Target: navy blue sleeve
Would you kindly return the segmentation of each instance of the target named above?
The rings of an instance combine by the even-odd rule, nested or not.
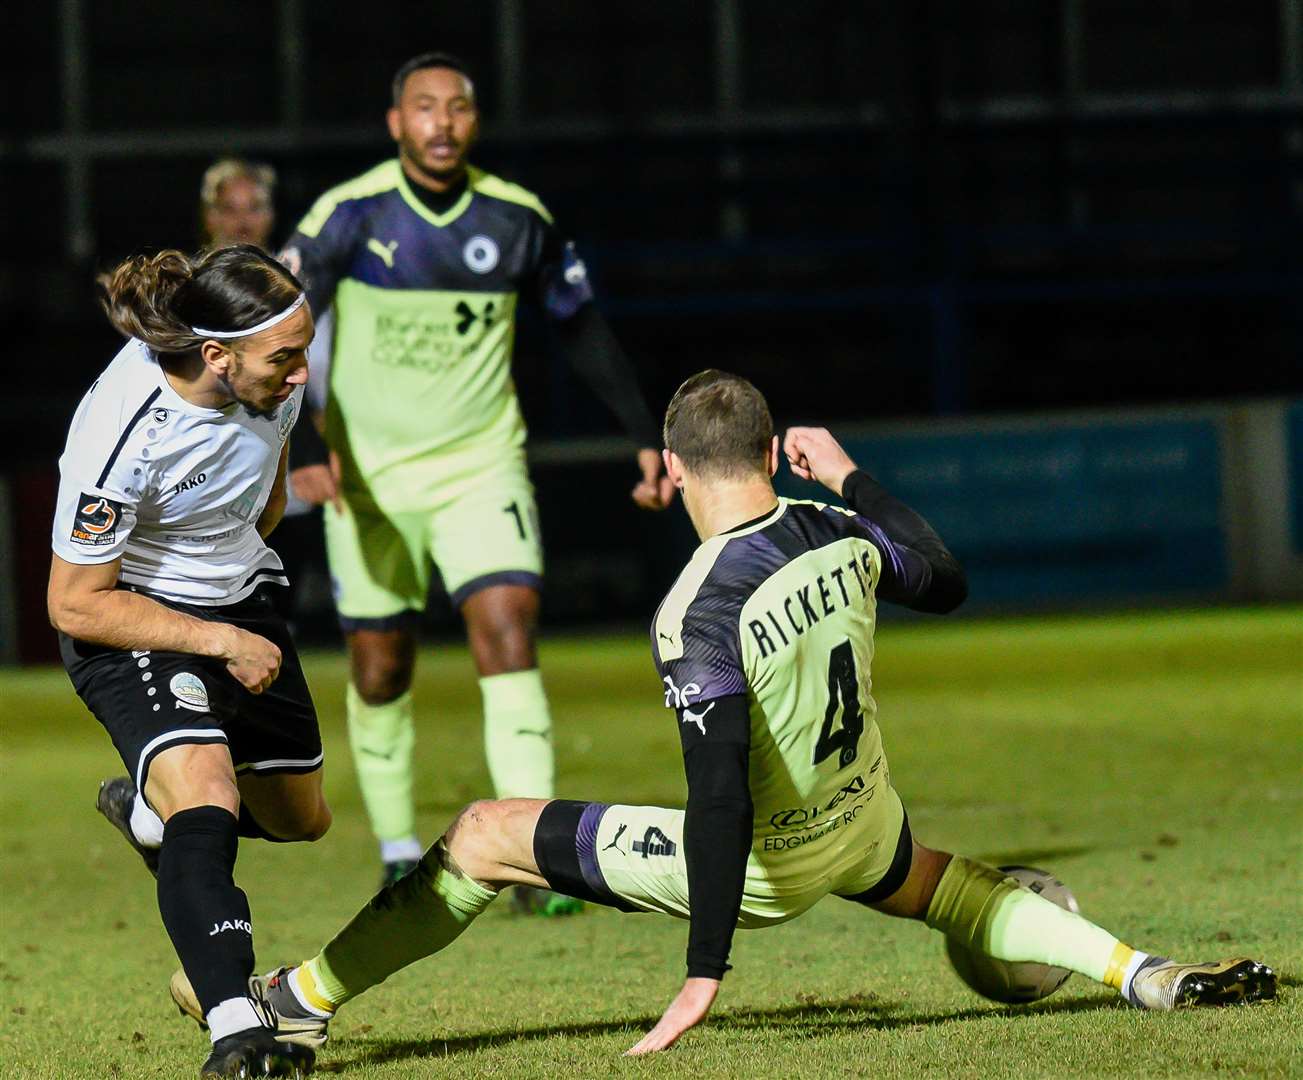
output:
[[[346,201],[330,206],[328,194],[313,207],[281,251],[279,258],[303,283],[314,317],[319,318],[332,304],[335,291],[351,262],[356,235],[357,203]]]
[[[536,240],[537,255],[532,271],[532,293],[549,320],[556,322],[564,322],[572,318],[585,306],[593,301],[593,293],[586,266],[575,250],[574,244],[565,238],[553,223],[537,216],[534,226],[540,231]]]
[[[588,303],[566,321],[553,323],[554,337],[574,369],[617,417],[628,434],[639,448],[658,448],[661,444],[661,435],[640,388],[633,365],[622,349],[606,321],[594,304]]]
[[[886,491],[879,483],[863,470],[855,470],[844,481],[842,494],[848,504],[860,517],[861,522],[882,557],[882,570],[876,594],[886,600],[921,611],[944,614],[957,608],[967,598],[967,581],[962,567],[925,519]]]

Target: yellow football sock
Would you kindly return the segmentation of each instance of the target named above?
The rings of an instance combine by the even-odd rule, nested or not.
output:
[[[1121,991],[1123,973],[1134,951],[1103,929],[1025,888],[995,868],[955,855],[941,878],[926,915],[926,923],[967,947],[1005,961],[1042,963],[1066,968]]]
[[[363,799],[375,834],[381,840],[399,840],[415,837],[415,812],[412,794],[412,751],[414,743],[413,707],[411,691],[392,701],[378,705],[367,705],[351,682],[347,687],[346,700],[349,738]]]
[[[554,793],[554,761],[550,713],[539,670],[532,669],[484,677],[479,680],[483,698],[485,751],[491,776],[497,798],[550,798]]]
[[[384,889],[346,925],[322,951],[299,969],[310,977],[299,979],[305,998],[316,1008],[329,1012],[413,962],[446,948],[496,897],[498,893],[473,880],[455,864],[441,840],[427,851],[414,870],[399,882]]]

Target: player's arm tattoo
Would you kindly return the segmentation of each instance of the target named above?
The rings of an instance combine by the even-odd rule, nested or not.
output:
[[[720,979],[729,967],[727,960],[742,900],[748,856],[752,845],[753,807],[749,786],[749,706],[746,694],[735,694],[678,709],[688,788],[684,827],[684,845],[691,913],[687,956],[688,976]]]

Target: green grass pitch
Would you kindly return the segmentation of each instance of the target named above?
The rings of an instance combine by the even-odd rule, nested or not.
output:
[[[346,1008],[318,1069],[351,1077],[915,1077],[1303,1075],[1303,609],[1275,608],[891,625],[880,632],[874,682],[892,774],[923,842],[996,860],[1041,864],[1066,879],[1088,915],[1137,946],[1195,960],[1242,953],[1269,961],[1282,977],[1280,1001],[1247,1009],[1160,1015],[1120,1007],[1112,994],[1076,976],[1052,999],[1031,1008],[1000,1008],[974,996],[951,974],[934,933],[829,899],[802,918],[772,931],[741,933],[715,1016],[666,1055],[640,1062],[621,1058],[679,988],[686,924],[595,909],[569,920],[518,919],[499,903],[447,952],[414,966]],[[121,770],[108,739],[79,704],[59,669],[0,673],[0,847],[0,1076],[60,1078],[194,1077],[207,1041],[171,1009],[165,982],[176,963],[157,916],[151,880],[120,838],[92,809],[98,780]],[[555,718],[561,796],[681,805],[683,785],[676,735],[641,636],[549,639],[541,653]],[[260,967],[305,958],[370,896],[378,872],[343,738],[343,658],[319,653],[306,662],[325,728],[334,831],[318,845],[243,845],[237,874],[252,903]],[[432,840],[460,803],[486,793],[477,688],[465,649],[442,646],[422,654],[418,684],[420,812],[425,839]]]

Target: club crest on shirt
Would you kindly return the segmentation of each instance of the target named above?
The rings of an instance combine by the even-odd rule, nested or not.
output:
[[[114,500],[82,492],[79,497],[78,507],[70,533],[70,542],[89,547],[111,546],[116,543],[116,527],[121,517],[122,505]]]
[[[278,436],[283,442],[288,435],[293,425],[297,412],[297,404],[291,397],[280,410],[280,421],[278,427]]]
[[[169,683],[169,688],[177,699],[176,707],[202,712],[208,711],[209,701],[208,693],[204,684],[197,676],[189,672],[180,672],[173,676]]]
[[[488,236],[478,234],[471,237],[463,247],[463,258],[468,268],[478,274],[488,274],[499,264],[500,251],[496,242]]]

